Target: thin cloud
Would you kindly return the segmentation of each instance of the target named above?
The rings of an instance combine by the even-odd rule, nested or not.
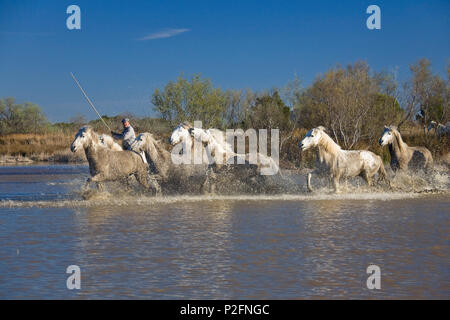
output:
[[[165,38],[173,37],[174,36],[190,31],[190,29],[183,28],[181,29],[176,29],[168,28],[150,34],[141,38],[140,38],[136,40],[142,41],[158,39]]]

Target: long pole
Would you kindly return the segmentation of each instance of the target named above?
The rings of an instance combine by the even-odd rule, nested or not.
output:
[[[112,131],[108,125],[106,123],[97,110],[94,105],[89,98],[83,89],[78,81],[75,77],[71,71],[70,74],[82,92],[84,96],[90,105],[97,114],[99,118],[109,130],[110,131]]]

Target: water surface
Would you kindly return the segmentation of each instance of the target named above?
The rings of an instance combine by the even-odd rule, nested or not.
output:
[[[115,197],[89,201],[81,200],[78,192],[88,174],[87,166],[46,166],[0,167],[0,298],[71,298],[232,299],[368,298],[450,298],[449,221],[450,196],[446,193],[437,195],[397,194],[292,195],[211,197],[193,196],[170,197],[156,200],[150,197]],[[80,266],[82,275],[81,290],[67,290],[66,285],[66,267],[74,264]],[[368,290],[366,268],[374,263],[382,269],[381,290]]]

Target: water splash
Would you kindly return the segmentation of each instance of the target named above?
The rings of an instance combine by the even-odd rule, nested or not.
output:
[[[385,201],[417,198],[428,196],[420,193],[403,193],[399,192],[381,193],[368,193],[357,193],[337,194],[333,193],[305,194],[296,195],[288,194],[266,195],[186,195],[157,197],[135,196],[118,197],[107,193],[101,193],[94,195],[88,200],[71,200],[49,201],[16,201],[14,200],[0,201],[0,208],[16,208],[39,207],[62,208],[62,207],[75,208],[84,208],[102,206],[116,207],[123,206],[129,207],[131,204],[135,207],[150,206],[156,204],[168,204],[181,202],[184,203],[203,202],[226,201],[245,201],[249,202],[274,201],[309,201],[338,200],[354,200],[359,201],[378,200]],[[450,195],[448,192],[444,194]]]
[[[23,198],[13,197],[0,200],[0,208],[41,207],[74,207],[79,208],[101,206],[150,206],[156,203],[194,202],[211,201],[304,201],[327,200],[390,200],[416,198],[431,193],[450,195],[450,176],[447,168],[436,167],[432,172],[396,173],[388,172],[391,182],[391,187],[381,184],[370,187],[360,178],[349,179],[341,184],[341,193],[335,194],[329,184],[328,179],[316,177],[312,180],[316,192],[308,193],[306,186],[306,179],[307,171],[285,171],[282,176],[267,176],[259,180],[251,181],[235,181],[222,177],[218,181],[216,191],[213,195],[200,195],[197,190],[189,193],[179,192],[166,193],[163,197],[156,197],[139,188],[126,188],[118,182],[105,184],[105,191],[100,192],[96,189],[84,190],[84,179],[79,177],[74,179],[49,182],[52,186],[64,186],[64,194],[55,199],[43,195],[34,197],[24,196]],[[199,190],[187,179],[185,189]]]

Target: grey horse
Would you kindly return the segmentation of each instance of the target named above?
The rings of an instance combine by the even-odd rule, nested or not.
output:
[[[379,140],[379,144],[382,146],[388,145],[391,158],[390,164],[393,171],[402,170],[406,170],[409,168],[419,169],[417,168],[428,168],[432,166],[433,160],[431,152],[426,147],[410,147],[404,142],[396,126],[385,126],[382,134]]]
[[[145,132],[137,136],[131,147],[138,152],[144,152],[152,172],[160,183],[161,189],[165,191],[179,193],[192,192],[209,193],[211,188],[208,183],[206,173],[208,168],[207,164],[181,163],[173,161],[173,157],[180,156],[177,154],[173,154],[163,147],[162,142],[155,140],[152,134]],[[188,141],[181,139],[177,143],[187,143],[191,148],[191,137],[187,135]]]
[[[96,183],[99,190],[103,189],[102,182],[109,181],[114,181],[126,179],[133,174],[137,181],[148,190],[152,189],[158,194],[158,187],[153,178],[148,173],[148,165],[143,162],[141,156],[137,153],[133,151],[116,151],[103,147],[98,136],[90,126],[83,126],[77,133],[70,147],[71,152],[83,149],[89,164],[89,169],[91,177],[87,179],[86,188],[88,188],[92,182]]]

